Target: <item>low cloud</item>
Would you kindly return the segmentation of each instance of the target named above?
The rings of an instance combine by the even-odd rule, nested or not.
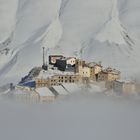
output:
[[[0,115],[1,113],[0,122],[0,138],[4,140],[10,140],[8,139],[15,140],[36,140],[40,139],[55,140],[83,140],[87,139],[104,140],[125,140],[140,139],[140,132],[139,134],[140,126],[140,108],[139,110],[140,105],[139,101],[126,99],[124,98],[107,97],[103,95],[99,94],[83,93],[74,93],[67,96],[62,96],[58,98],[53,102],[44,104],[26,104],[18,103],[13,101],[1,100],[0,103]]]

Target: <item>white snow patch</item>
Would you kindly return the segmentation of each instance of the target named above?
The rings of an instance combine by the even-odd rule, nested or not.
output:
[[[64,72],[57,70],[46,70],[48,71],[41,70],[38,76],[37,77],[37,78],[44,79],[51,78],[52,76],[59,75],[72,75],[75,73],[73,72]]]

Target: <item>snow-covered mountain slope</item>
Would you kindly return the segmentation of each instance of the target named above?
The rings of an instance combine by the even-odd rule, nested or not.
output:
[[[1,83],[14,80],[19,80],[23,75],[27,74],[30,69],[35,66],[40,66],[42,63],[42,46],[45,46],[47,51],[46,55],[54,53],[69,56],[73,55],[90,61],[102,61],[103,65],[108,66],[114,66],[122,71],[123,77],[127,77],[127,76],[135,78],[135,74],[139,72],[140,68],[139,59],[140,49],[139,47],[140,43],[139,39],[140,35],[140,29],[139,31],[140,22],[139,18],[140,4],[139,0],[97,0],[48,0],[1,0],[0,3],[0,18],[3,22],[0,22],[0,71]]]

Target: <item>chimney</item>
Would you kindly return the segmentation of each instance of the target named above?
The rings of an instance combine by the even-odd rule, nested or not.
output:
[[[47,70],[48,70],[48,67],[46,63],[45,62],[45,47],[43,47],[43,62],[42,69]]]
[[[43,47],[43,66],[45,66],[45,47]]]

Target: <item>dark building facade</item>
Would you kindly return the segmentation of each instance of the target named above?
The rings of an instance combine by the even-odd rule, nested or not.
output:
[[[50,55],[49,58],[49,64],[51,65],[55,65],[56,64],[56,60],[59,59],[63,58],[63,56],[61,55]]]
[[[65,71],[67,66],[67,63],[65,59],[57,59],[56,62],[55,66],[59,69],[57,70],[64,71]]]

